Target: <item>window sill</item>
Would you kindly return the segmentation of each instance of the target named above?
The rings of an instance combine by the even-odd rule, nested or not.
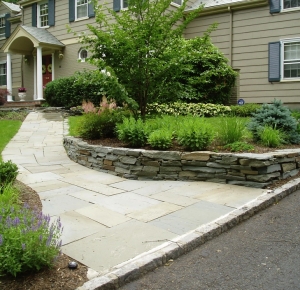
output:
[[[51,26],[41,26],[37,28],[41,28],[46,29],[50,27]]]
[[[170,5],[176,7],[180,7],[182,5],[176,4],[178,3],[171,2]]]
[[[85,59],[83,59],[79,58],[78,61],[78,62],[82,62],[82,63],[86,62]]]
[[[300,11],[300,7],[295,7],[293,8],[283,9],[282,8],[281,13],[287,13],[296,11]]]
[[[279,82],[300,82],[300,78],[294,78],[292,79],[283,79]]]
[[[86,17],[82,17],[82,18],[75,19],[75,22],[89,19],[89,18],[87,15]]]

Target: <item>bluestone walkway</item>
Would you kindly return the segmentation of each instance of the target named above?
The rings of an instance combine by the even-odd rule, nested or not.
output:
[[[102,274],[109,272],[113,267],[185,233],[229,213],[261,195],[265,190],[238,186],[205,182],[155,181],[139,181],[127,180],[110,174],[92,170],[75,163],[69,159],[63,146],[63,137],[67,127],[60,113],[53,113],[31,112],[23,123],[19,131],[4,150],[2,155],[4,161],[11,160],[18,165],[19,171],[17,179],[37,191],[43,204],[43,212],[50,215],[53,220],[60,215],[64,229],[62,238],[63,244],[62,249],[64,253]]]

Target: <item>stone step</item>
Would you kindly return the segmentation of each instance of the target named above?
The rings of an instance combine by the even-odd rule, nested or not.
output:
[[[7,102],[1,107],[6,108],[10,108],[27,107],[40,107],[44,101],[42,100],[35,100],[31,101],[17,101]]]

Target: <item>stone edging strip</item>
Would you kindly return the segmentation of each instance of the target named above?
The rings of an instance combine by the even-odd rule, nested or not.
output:
[[[300,177],[289,182],[281,187],[274,190],[266,190],[263,194],[252,201],[226,215],[219,218],[210,223],[201,226],[185,234],[175,238],[147,252],[141,254],[132,259],[113,267],[112,271],[102,276],[96,277],[75,290],[105,290],[116,289],[131,281],[135,280],[147,273],[165,264],[170,260],[173,260],[186,253],[192,250],[233,227],[257,213],[282,199],[300,188]]]

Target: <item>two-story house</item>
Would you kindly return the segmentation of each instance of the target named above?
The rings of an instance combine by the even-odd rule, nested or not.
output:
[[[200,5],[204,5],[204,9],[200,12],[198,17],[188,26],[184,34],[186,38],[201,36],[211,24],[218,23],[218,28],[211,34],[213,43],[222,51],[229,60],[229,64],[239,72],[236,100],[241,98],[247,103],[258,103],[271,102],[274,98],[281,99],[286,105],[300,105],[300,0],[224,0],[191,0],[186,11],[188,13]],[[55,79],[71,75],[76,71],[86,68],[93,68],[85,60],[89,52],[84,49],[75,35],[67,32],[67,26],[78,33],[89,31],[85,25],[95,23],[93,6],[86,0],[48,0],[44,1],[30,0],[22,0],[18,6],[1,1],[4,18],[10,25],[10,35],[6,34],[2,48],[3,52],[0,56],[0,65],[3,65],[2,78],[6,80],[7,89],[13,93],[7,99],[12,101],[12,96],[17,96],[17,88],[24,85],[27,90],[27,100],[43,100],[43,86],[48,82]],[[119,11],[127,7],[127,0],[114,0],[109,4],[115,11]],[[174,0],[173,7],[181,4],[181,0]],[[5,16],[7,12],[11,16]]]

